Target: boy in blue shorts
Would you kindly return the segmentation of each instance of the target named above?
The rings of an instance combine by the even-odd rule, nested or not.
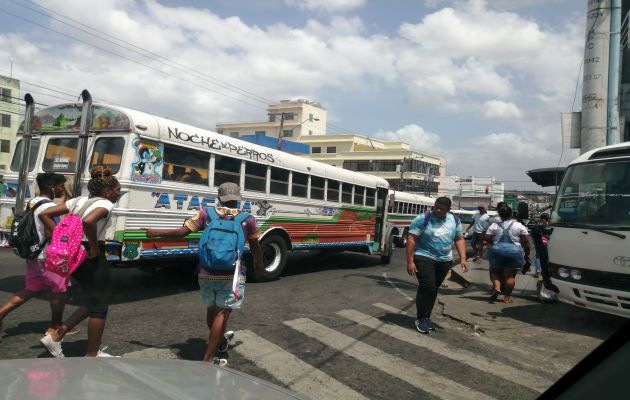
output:
[[[201,292],[202,300],[207,307],[207,323],[209,330],[209,340],[203,361],[210,362],[223,366],[227,364],[227,359],[215,357],[216,352],[221,344],[222,350],[227,350],[230,335],[226,335],[227,324],[231,310],[240,308],[245,294],[245,267],[242,263],[239,271],[240,277],[238,285],[238,299],[235,295],[232,287],[234,272],[210,271],[202,268],[198,268],[198,279]],[[240,188],[236,183],[227,182],[220,185],[218,189],[218,195],[219,205],[214,208],[220,219],[232,219],[239,213],[238,203],[241,199]],[[183,237],[192,232],[203,231],[211,220],[206,209],[203,209],[193,217],[185,222],[181,228],[175,229],[146,229],[147,237]],[[253,256],[254,263],[256,268],[262,268],[262,254],[260,245],[258,241],[259,235],[256,224],[255,217],[250,216],[241,223],[245,239],[248,243]]]

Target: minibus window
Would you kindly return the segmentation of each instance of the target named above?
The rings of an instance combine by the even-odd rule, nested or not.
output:
[[[215,156],[214,177],[214,186],[218,187],[221,183],[230,182],[238,184],[240,183],[240,178],[241,160],[226,156],[218,155]]]
[[[208,185],[208,176],[209,154],[191,149],[165,144],[164,151],[163,181],[175,181],[185,183]]]
[[[313,176],[311,176],[311,198],[313,199],[324,200],[324,196],[325,180],[324,178]]]
[[[29,159],[29,163],[28,170],[33,171],[37,158],[39,150],[40,144],[40,139],[31,139],[31,145]],[[21,163],[22,151],[22,140],[17,142],[14,153],[10,168],[13,171],[19,171]]]
[[[266,193],[266,179],[267,165],[258,164],[253,162],[246,162],[245,179],[245,190],[249,190],[261,192]]]
[[[293,172],[292,187],[292,196],[307,198],[307,191],[308,175],[296,172]]]
[[[338,203],[339,201],[339,182],[335,180],[328,179],[327,200],[328,201]]]
[[[271,167],[271,172],[270,193],[284,195],[288,195],[288,191],[289,171],[275,167]]]
[[[49,139],[42,165],[42,169],[47,172],[75,172],[78,140],[77,138],[53,138]]]
[[[119,170],[125,143],[124,137],[104,137],[102,138],[98,138],[95,143],[90,164],[90,169],[100,165],[108,167],[112,169],[113,173],[117,173]]]

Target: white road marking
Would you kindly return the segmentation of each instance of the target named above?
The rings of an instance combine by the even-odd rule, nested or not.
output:
[[[547,364],[551,362],[556,369],[566,372],[573,367],[557,360],[551,360],[544,354],[529,350],[519,348],[517,343],[505,342],[496,338],[491,338],[487,336],[475,335],[474,340],[481,342],[489,346],[502,349],[507,353],[514,353],[518,354],[518,364],[530,367],[533,369],[540,369],[542,364],[543,365]],[[396,312],[403,315],[408,315],[408,313],[402,310],[380,303],[376,303],[372,305],[389,312]]]
[[[284,324],[302,333],[381,371],[409,383],[419,389],[444,399],[492,399],[492,397],[482,393],[430,371],[388,354],[372,346],[368,345],[311,320],[306,318],[301,318],[290,321],[284,321]]]
[[[382,275],[390,285],[406,299],[410,301],[413,301],[414,299],[410,297],[406,294],[400,289],[388,278],[387,273],[388,272],[384,272]]]
[[[274,344],[248,330],[236,331],[236,335],[243,341],[233,349],[259,367],[267,371],[277,379],[292,390],[313,399],[348,399],[367,400],[364,396],[326,374],[315,367],[301,360],[297,357]]]
[[[340,310],[337,314],[350,320],[373,329],[397,339],[429,350],[435,353],[474,368],[519,384],[542,393],[554,383],[545,379],[509,365],[491,360],[481,355],[459,348],[451,347],[444,342],[433,338],[429,335],[420,335],[412,327],[404,328],[397,325],[388,324],[369,315],[364,314],[355,310]]]

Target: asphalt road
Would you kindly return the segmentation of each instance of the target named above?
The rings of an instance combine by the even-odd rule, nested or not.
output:
[[[247,285],[245,306],[231,316],[230,328],[236,331],[235,345],[229,352],[229,367],[289,388],[310,398],[376,399],[463,398],[469,399],[512,398],[529,399],[534,398],[619,326],[620,318],[597,315],[598,326],[589,331],[587,321],[577,330],[574,320],[564,326],[560,322],[553,328],[557,341],[513,344],[524,326],[530,334],[539,330],[535,318],[519,315],[518,320],[507,317],[486,327],[485,340],[472,325],[445,312],[451,298],[458,310],[480,307],[472,299],[476,289],[464,289],[452,281],[442,292],[433,317],[440,329],[428,337],[413,331],[416,283],[405,273],[402,251],[398,250],[390,266],[380,265],[377,257],[348,253],[330,254],[306,253],[291,255],[283,278],[274,282]],[[176,358],[200,361],[205,349],[207,337],[204,306],[200,302],[197,284],[189,268],[181,266],[153,273],[132,269],[118,269],[113,272],[114,301],[111,307],[103,342],[113,354],[139,358]],[[0,344],[0,359],[50,357],[38,341],[47,327],[50,316],[45,294],[17,310],[4,320],[3,340]],[[6,249],[0,249],[0,302],[23,286],[23,263]],[[65,340],[62,346],[67,357],[82,357],[86,342],[86,324],[81,323],[82,332]],[[558,314],[557,321],[572,308],[561,305],[544,311]],[[547,367],[544,361],[553,350],[553,366]],[[565,337],[567,352],[557,348]],[[70,303],[66,309],[67,316],[75,307]],[[545,335],[548,327],[540,327],[540,335]],[[574,343],[588,343],[580,348]]]

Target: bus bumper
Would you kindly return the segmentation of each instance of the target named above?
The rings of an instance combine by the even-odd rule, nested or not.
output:
[[[558,295],[560,301],[577,306],[597,311],[621,316],[626,318],[630,318],[630,292],[587,286],[565,281],[560,279],[552,278],[552,282],[558,287],[560,291]]]

